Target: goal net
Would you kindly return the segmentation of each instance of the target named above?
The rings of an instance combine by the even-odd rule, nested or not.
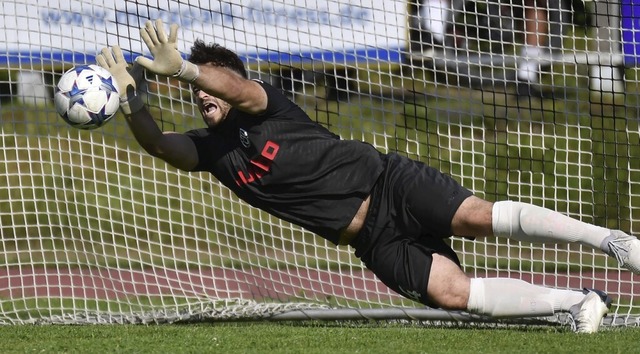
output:
[[[196,39],[218,43],[241,54],[252,76],[266,81],[283,90],[315,120],[343,138],[367,141],[383,152],[394,151],[425,162],[449,174],[480,196],[492,201],[510,199],[547,207],[584,221],[637,234],[640,215],[640,140],[638,88],[636,82],[638,3],[634,0],[612,1],[550,0],[547,7],[517,0],[397,0],[131,1],[117,0],[3,0],[0,15],[0,324],[47,323],[138,323],[246,319],[410,319],[454,322],[486,320],[471,315],[425,308],[390,291],[353,256],[350,247],[337,247],[309,232],[246,205],[208,174],[185,174],[146,154],[132,137],[121,114],[102,128],[85,132],[68,126],[56,113],[51,96],[62,72],[76,65],[95,62],[95,55],[105,46],[120,44],[129,59],[146,52],[137,30],[149,19],[162,18],[165,24],[180,23],[179,48],[185,54]],[[582,246],[525,244],[492,239],[474,241],[453,237],[450,244],[458,251],[466,274],[475,277],[505,276],[564,289],[599,288],[616,298],[606,325],[637,325],[640,312],[640,280],[600,253]],[[188,85],[148,74],[144,98],[163,130],[182,131],[203,126]],[[530,23],[538,23],[542,38],[532,46]],[[560,317],[540,321],[563,322]]]

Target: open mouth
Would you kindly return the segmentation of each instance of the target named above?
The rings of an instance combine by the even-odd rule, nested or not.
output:
[[[203,113],[208,115],[209,114],[214,112],[218,109],[218,105],[212,102],[205,102],[207,103],[203,103],[203,107],[202,108]]]

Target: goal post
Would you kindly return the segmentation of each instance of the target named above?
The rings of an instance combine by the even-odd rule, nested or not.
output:
[[[60,74],[74,65],[92,63],[102,47],[120,44],[129,59],[146,52],[137,30],[149,19],[162,18],[165,24],[180,23],[179,49],[186,54],[195,39],[219,43],[237,52],[247,64],[251,77],[264,79],[287,93],[310,117],[343,138],[367,141],[383,152],[395,151],[427,163],[447,173],[480,196],[492,200],[517,199],[550,208],[585,221],[638,234],[640,164],[640,148],[638,87],[627,79],[624,104],[608,115],[592,110],[588,63],[562,61],[542,68],[540,85],[561,87],[564,94],[551,98],[519,93],[512,82],[519,58],[514,50],[522,44],[522,1],[504,2],[498,8],[513,14],[513,27],[495,29],[495,6],[476,0],[455,8],[457,24],[444,36],[459,36],[464,28],[466,46],[428,53],[419,41],[426,36],[419,10],[428,0],[341,0],[189,1],[5,0],[0,7],[0,297],[0,324],[51,323],[165,323],[210,320],[404,320],[487,323],[487,318],[427,308],[395,294],[375,278],[346,247],[337,247],[303,229],[248,206],[207,173],[183,173],[146,154],[135,141],[121,114],[100,129],[89,131],[73,130],[57,115],[51,97]],[[560,288],[598,287],[616,298],[606,326],[639,325],[640,293],[638,279],[599,252],[580,246],[528,244],[491,239],[474,241],[453,237],[450,242],[459,255],[466,273],[474,277],[504,276]],[[189,87],[174,80],[148,75],[143,97],[163,130],[183,131],[203,126]],[[569,23],[555,23],[565,29],[563,55],[583,53],[594,31],[581,32]],[[506,323],[565,323],[567,318],[513,319]],[[511,31],[511,36],[490,36],[493,31]],[[625,67],[628,78],[635,76],[635,67]]]

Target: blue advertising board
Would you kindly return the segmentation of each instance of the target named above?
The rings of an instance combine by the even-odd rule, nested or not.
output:
[[[622,35],[623,49],[625,61],[625,65],[630,66],[637,66],[640,61],[640,0],[622,0],[621,7],[621,23]]]

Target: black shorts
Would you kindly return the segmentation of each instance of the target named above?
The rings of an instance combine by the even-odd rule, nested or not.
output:
[[[386,285],[403,296],[426,305],[431,305],[427,296],[427,287],[431,266],[433,252],[447,257],[460,265],[457,255],[444,240],[452,235],[451,226],[452,218],[462,202],[473,194],[452,178],[425,164],[397,154],[390,154],[385,157],[385,169],[373,188],[368,213],[365,219],[363,228],[358,235],[351,243],[357,257]]]

